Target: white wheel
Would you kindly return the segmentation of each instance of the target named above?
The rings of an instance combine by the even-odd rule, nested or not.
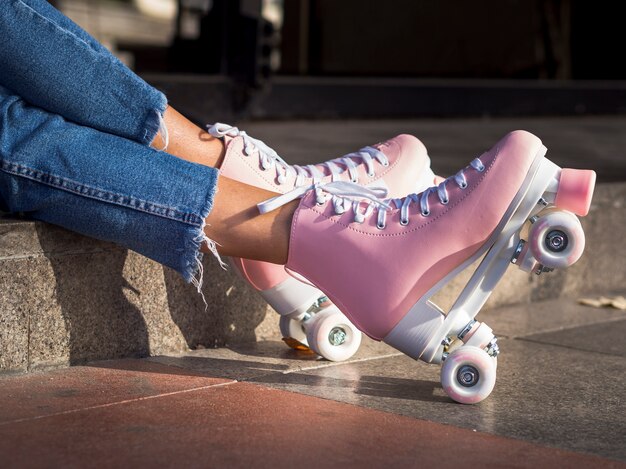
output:
[[[585,244],[585,236],[580,222],[576,216],[571,213],[563,211],[553,211],[538,219],[532,226],[529,235],[530,249],[534,258],[541,264],[549,268],[564,268],[576,262],[582,254]]]
[[[328,360],[333,361],[343,361],[348,359],[354,355],[360,346],[361,340],[361,333],[334,305],[321,311],[314,316],[307,325],[307,336],[309,347],[317,353]]]
[[[302,316],[296,318],[285,316],[280,316],[279,324],[281,333],[284,339],[292,339],[302,344],[303,345],[308,346],[307,337],[305,330],[304,331]]]
[[[472,346],[463,346],[450,353],[444,362],[441,371],[441,382],[445,392],[451,398],[459,403],[468,404],[478,403],[490,395],[494,387],[496,379],[496,361],[483,350]]]

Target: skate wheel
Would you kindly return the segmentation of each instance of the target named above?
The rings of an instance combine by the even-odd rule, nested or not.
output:
[[[496,379],[496,361],[482,349],[471,346],[463,346],[450,353],[444,362],[441,371],[441,382],[444,390],[448,396],[457,402],[465,404],[474,404],[480,402],[490,395],[494,387]]]
[[[572,213],[561,211],[553,211],[538,219],[533,225],[530,231],[529,237],[530,249],[534,258],[541,264],[549,268],[563,268],[573,264],[579,259],[583,252],[585,244],[585,236],[579,220]]]
[[[279,322],[280,330],[286,344],[290,347],[296,349],[300,348],[294,345],[298,343],[308,348],[307,336],[303,327],[303,322],[302,318],[294,318],[286,316],[281,316]]]
[[[318,313],[312,318],[307,326],[307,336],[309,347],[326,359],[332,361],[343,361],[348,359],[354,355],[360,346],[361,340],[361,332],[355,328],[345,316],[336,308],[336,307],[332,306]]]
[[[561,170],[558,188],[555,203],[558,208],[570,211],[580,216],[585,216],[588,214],[595,185],[596,173],[590,170],[579,170],[567,168]]]

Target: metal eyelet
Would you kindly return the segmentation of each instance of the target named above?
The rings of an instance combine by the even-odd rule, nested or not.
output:
[[[440,201],[442,205],[447,205],[449,202],[449,198],[442,201],[441,199]]]
[[[390,161],[386,161],[386,162],[380,164],[384,167],[388,167],[390,163],[388,162]]]
[[[430,215],[430,211],[421,211],[421,215],[425,217],[429,216]]]
[[[368,175],[368,177],[372,178],[370,177],[374,177],[376,176],[375,172],[373,172],[371,173],[366,174]]]
[[[350,183],[351,182],[355,184],[359,183],[358,182],[358,180],[356,177],[355,179],[351,179]]]
[[[466,189],[468,186],[467,182],[463,182],[465,183],[462,183],[459,187],[462,189]]]
[[[477,169],[479,172],[483,172],[485,169],[485,167],[486,166],[482,165]]]
[[[407,226],[409,222],[409,220],[408,219],[404,220],[401,217],[400,221],[400,225],[405,226]]]
[[[379,230],[383,230],[387,227],[386,226],[385,224],[381,224],[383,225],[377,223],[377,225],[376,225]]]

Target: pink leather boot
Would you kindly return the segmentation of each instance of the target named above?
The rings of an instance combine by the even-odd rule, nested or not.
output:
[[[245,132],[226,124],[217,123],[207,129],[212,136],[223,139],[226,151],[220,171],[223,176],[278,193],[284,193],[301,186],[308,186],[315,182],[349,181],[358,184],[381,189],[380,195],[395,197],[422,190],[432,185],[435,177],[430,167],[430,161],[425,147],[418,139],[409,135],[400,135],[385,142],[365,147],[358,151],[321,164],[304,166],[290,166],[262,141],[249,137]],[[280,326],[285,342],[295,348],[309,347],[327,359],[339,361],[349,358],[357,351],[360,343],[360,333],[327,299],[318,289],[307,282],[298,280],[285,272],[284,266],[246,259],[230,259],[232,263],[243,276],[281,316]],[[315,314],[330,315],[345,326],[333,331],[319,331],[309,326]]]
[[[510,264],[517,264],[524,270],[539,273],[570,265],[580,257],[584,248],[584,234],[576,214],[582,216],[588,213],[595,182],[594,171],[562,169],[544,157],[546,150],[539,138],[527,132],[517,130],[507,135],[490,150],[472,161],[470,165],[436,186],[401,199],[380,200],[369,190],[345,183],[322,183],[298,189],[258,205],[263,213],[298,197],[303,197],[293,217],[288,261],[286,268],[309,279],[362,331],[374,339],[383,341],[414,358],[437,363],[442,362],[442,385],[451,398],[462,403],[479,402],[490,394],[494,386],[498,348],[491,328],[473,320]],[[456,275],[482,256],[482,261],[450,310],[444,313],[430,299]],[[330,323],[316,326],[330,331],[336,326]]]

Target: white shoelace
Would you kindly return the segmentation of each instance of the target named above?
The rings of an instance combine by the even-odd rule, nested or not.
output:
[[[217,123],[207,127],[209,134],[217,138],[223,138],[224,136],[241,137],[244,143],[243,152],[245,156],[251,156],[257,150],[262,169],[269,170],[275,167],[276,175],[276,182],[280,185],[285,183],[290,176],[296,176],[295,187],[303,185],[306,179],[320,180],[325,176],[320,167],[325,167],[331,175],[331,182],[340,181],[340,175],[347,171],[351,182],[358,183],[358,168],[361,164],[365,164],[368,176],[372,177],[376,176],[374,162],[378,161],[383,167],[389,166],[389,160],[383,152],[371,146],[367,146],[357,151],[318,165],[309,165],[303,166],[287,164],[273,149],[260,140],[251,137],[236,127],[221,123]],[[356,163],[355,159],[361,161]]]
[[[441,204],[445,205],[449,203],[449,198],[446,184],[453,181],[462,189],[467,188],[467,180],[464,173],[466,167],[436,186],[431,187],[418,194],[412,194],[400,199],[380,199],[386,195],[386,189],[364,187],[347,181],[340,181],[325,183],[315,183],[311,185],[298,187],[287,193],[280,195],[258,204],[258,208],[261,214],[274,210],[294,200],[302,197],[311,190],[315,191],[317,205],[322,205],[332,199],[335,214],[340,215],[352,208],[355,223],[363,223],[372,213],[374,209],[378,209],[377,222],[377,227],[382,230],[386,227],[387,212],[392,210],[392,205],[400,211],[400,224],[406,226],[409,222],[409,208],[412,203],[419,203],[421,216],[426,217],[430,214],[429,195],[436,193]],[[486,168],[478,157],[470,163],[470,167],[479,172],[483,172]],[[363,211],[361,206],[363,202],[368,203]]]

